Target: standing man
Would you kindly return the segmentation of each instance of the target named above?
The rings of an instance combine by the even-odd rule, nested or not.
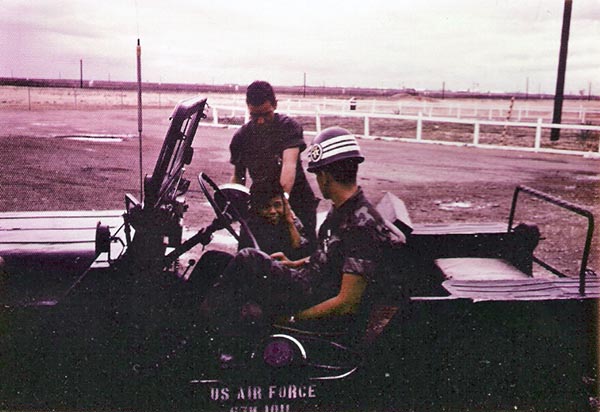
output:
[[[287,116],[276,113],[277,103],[272,85],[265,81],[255,81],[247,87],[246,102],[251,119],[234,134],[230,146],[231,162],[234,166],[234,173],[231,179],[232,183],[245,184],[247,171],[253,181],[263,180],[270,181],[278,179],[291,206],[304,226],[311,247],[316,243],[316,210],[318,202],[307,180],[301,164],[300,154],[306,147],[303,137],[303,130],[300,124]]]

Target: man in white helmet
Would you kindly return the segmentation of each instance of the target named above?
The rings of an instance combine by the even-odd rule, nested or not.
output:
[[[379,214],[366,198],[357,183],[358,166],[364,159],[355,137],[347,130],[337,127],[324,129],[314,140],[309,150],[308,171],[316,174],[318,184],[323,197],[332,201],[332,207],[319,231],[317,250],[308,257],[292,261],[280,252],[270,256],[255,249],[243,249],[234,258],[217,282],[205,305],[205,309],[215,302],[217,306],[210,309],[215,314],[235,320],[229,325],[238,330],[243,329],[243,325],[269,324],[275,319],[293,323],[301,321],[326,318],[340,321],[344,324],[350,324],[353,317],[358,313],[365,296],[376,293],[389,286],[385,279],[380,279],[380,266],[390,248],[403,248],[405,241],[401,234],[390,229]]]

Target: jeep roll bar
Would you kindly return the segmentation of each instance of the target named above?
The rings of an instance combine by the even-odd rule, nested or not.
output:
[[[592,213],[588,210],[575,204],[531,188],[523,185],[518,185],[515,190],[512,201],[508,224],[508,232],[512,232],[514,219],[519,193],[523,192],[531,196],[545,201],[586,218],[588,222],[587,233],[579,274],[579,294],[584,297],[585,291],[587,265],[590,251],[594,228],[594,218]],[[541,266],[555,274],[561,277],[567,277],[563,273],[535,256],[533,256],[533,260]]]

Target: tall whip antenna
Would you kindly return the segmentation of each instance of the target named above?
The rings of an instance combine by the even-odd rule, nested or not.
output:
[[[137,42],[137,72],[138,94],[138,122],[139,144],[139,163],[140,185],[140,201],[143,202],[143,182],[142,159],[142,96],[141,73],[141,49],[140,40],[138,37]]]
[[[143,180],[142,135],[142,96],[141,73],[141,49],[139,29],[139,23],[138,8],[137,1],[135,1],[136,16],[137,36],[138,34],[136,51],[137,59],[137,73],[138,95],[138,123],[139,145],[139,170],[140,198],[140,202],[143,202],[144,193],[143,190]]]

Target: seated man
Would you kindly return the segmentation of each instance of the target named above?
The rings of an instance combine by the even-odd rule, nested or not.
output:
[[[268,326],[275,320],[284,318],[289,323],[312,319],[336,319],[345,325],[356,314],[367,297],[381,293],[390,287],[386,279],[379,279],[381,265],[391,248],[404,249],[404,238],[390,230],[380,215],[365,197],[362,190],[357,184],[358,165],[364,160],[355,137],[345,129],[334,127],[323,130],[315,139],[309,152],[308,171],[316,174],[318,185],[324,197],[332,202],[333,206],[319,231],[317,250],[308,257],[292,261],[282,253],[276,253],[271,256],[255,249],[242,249],[232,260],[217,281],[202,306],[203,312],[209,316],[208,322],[225,335],[234,336],[244,333],[262,332],[260,326]]]
[[[278,181],[261,181],[254,182],[250,190],[250,211],[247,223],[262,251],[268,254],[281,252],[292,259],[297,259],[307,255],[307,250],[309,243],[304,233],[304,227],[292,210],[280,184]],[[238,251],[245,248],[254,246],[246,232],[242,230],[241,237],[238,247]]]

